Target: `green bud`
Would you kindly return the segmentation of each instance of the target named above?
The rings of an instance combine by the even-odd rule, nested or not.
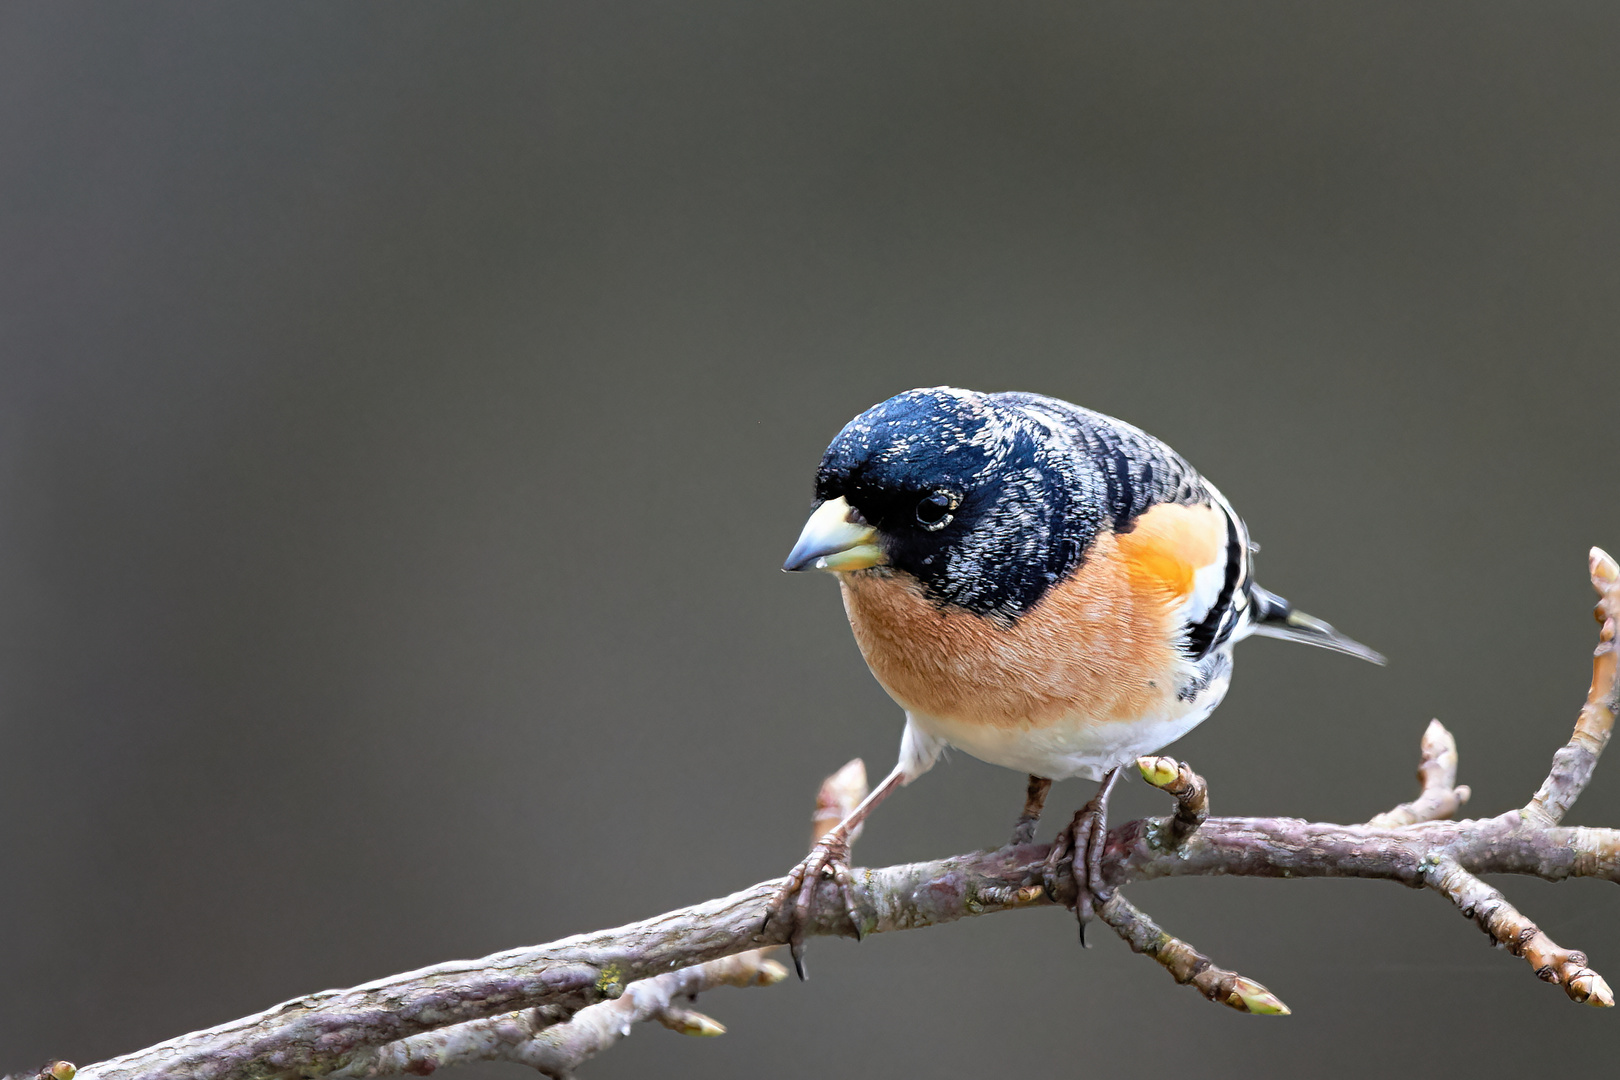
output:
[[[1139,757],[1136,763],[1144,779],[1153,786],[1163,788],[1174,781],[1179,774],[1179,764],[1175,759],[1168,757]]]
[[[1253,1014],[1266,1015],[1287,1015],[1292,1012],[1284,1003],[1261,984],[1239,975],[1234,982],[1232,993],[1227,1003],[1233,1007]]]

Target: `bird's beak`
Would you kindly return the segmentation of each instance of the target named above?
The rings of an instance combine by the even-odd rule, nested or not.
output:
[[[785,571],[816,569],[831,571],[854,571],[878,565],[885,561],[884,553],[878,544],[876,530],[865,522],[842,497],[826,501],[812,513],[783,567]]]

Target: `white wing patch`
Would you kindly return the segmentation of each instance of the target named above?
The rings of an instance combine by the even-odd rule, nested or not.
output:
[[[1190,617],[1186,625],[1196,626],[1206,618],[1224,590],[1226,573],[1230,563],[1236,562],[1236,576],[1226,604],[1231,610],[1221,614],[1222,623],[1231,620],[1231,625],[1218,628],[1215,644],[1223,640],[1240,640],[1252,633],[1247,590],[1252,567],[1252,547],[1246,525],[1219,491],[1205,480],[1205,487],[1215,506],[1221,510],[1228,527],[1218,563],[1196,570],[1193,594],[1188,603]]]
[[[1195,569],[1193,577],[1193,588],[1177,614],[1180,622],[1187,626],[1195,626],[1206,618],[1219,598],[1224,587],[1229,559],[1228,544],[1222,544],[1219,558],[1205,566]]]

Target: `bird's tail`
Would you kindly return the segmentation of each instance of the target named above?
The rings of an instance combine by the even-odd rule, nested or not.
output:
[[[1386,664],[1386,659],[1381,654],[1339,632],[1327,623],[1294,609],[1289,601],[1250,582],[1249,587],[1251,633],[1313,645],[1360,658],[1379,665]]]

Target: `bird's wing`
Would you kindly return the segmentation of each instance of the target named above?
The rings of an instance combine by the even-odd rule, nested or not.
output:
[[[1185,646],[1192,659],[1200,659],[1232,637],[1247,596],[1243,588],[1248,568],[1247,540],[1241,525],[1217,494],[1208,503],[1156,503],[1137,515],[1116,538],[1135,592],[1156,596],[1169,607],[1184,636]]]

